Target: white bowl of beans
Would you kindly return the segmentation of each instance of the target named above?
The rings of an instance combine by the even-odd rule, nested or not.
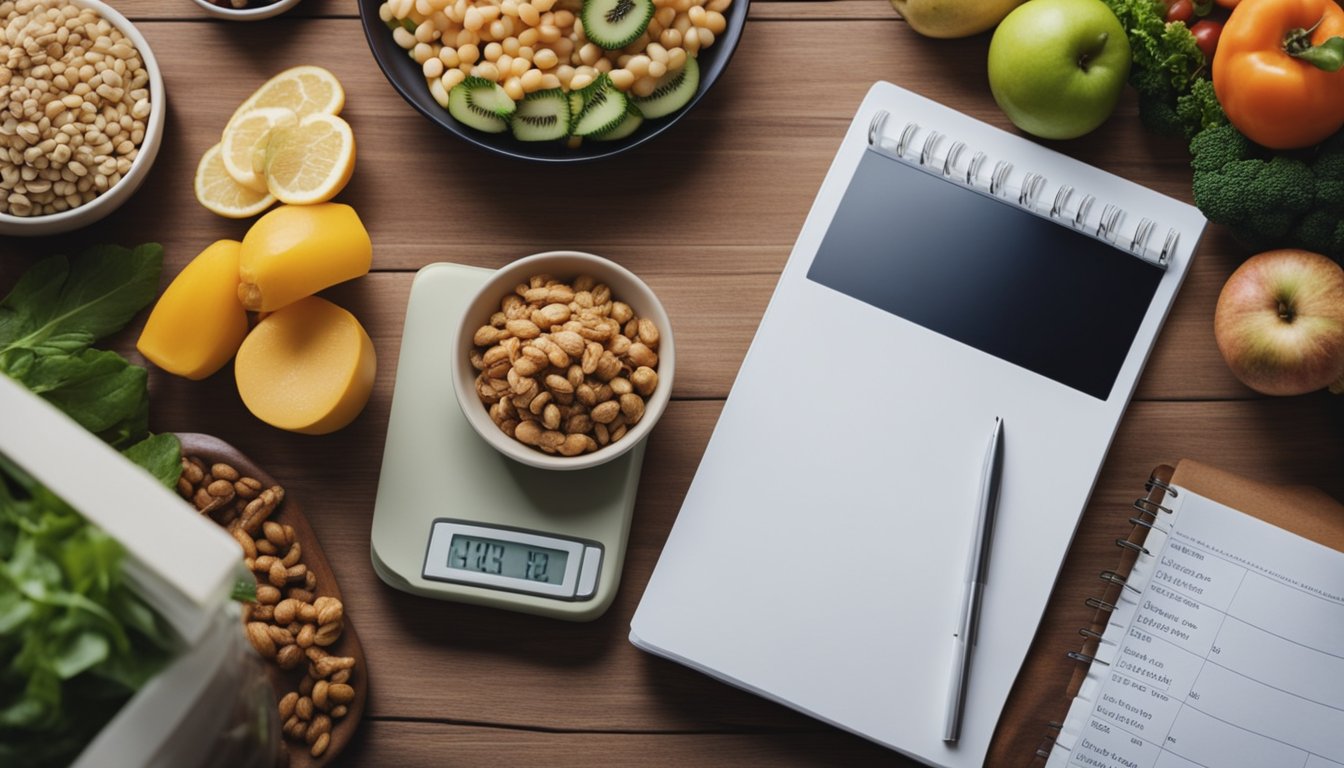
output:
[[[142,185],[161,145],[165,113],[164,86],[159,67],[146,40],[124,16],[100,0],[18,0],[0,25],[19,25],[21,38],[36,41],[36,50],[0,71],[0,85],[9,85],[9,104],[19,103],[22,118],[7,111],[0,120],[0,235],[38,236],[70,231],[93,223],[120,207]]]
[[[209,0],[193,0],[206,14],[216,18],[234,21],[255,21],[274,17],[298,5],[301,0],[220,0],[216,2]]]
[[[529,256],[508,264],[490,277],[468,304],[451,343],[453,382],[458,403],[469,424],[491,448],[520,463],[543,469],[574,470],[596,466],[621,456],[646,438],[670,402],[675,364],[675,343],[667,313],[651,289],[633,273],[609,259],[577,251],[552,251]]]

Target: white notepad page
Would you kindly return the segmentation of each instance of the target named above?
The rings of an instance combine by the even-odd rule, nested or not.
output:
[[[1170,515],[1163,515],[1148,539],[1128,581],[1143,591],[1127,589],[1112,616],[1087,679],[1072,706],[1047,767],[1066,765],[1145,768],[1284,766],[1325,768],[1344,764],[1344,554],[1179,487]]]

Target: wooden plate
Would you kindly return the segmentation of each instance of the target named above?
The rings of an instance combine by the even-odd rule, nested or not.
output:
[[[289,768],[316,768],[326,765],[340,753],[356,731],[364,711],[368,688],[366,662],[358,636],[347,611],[344,620],[344,628],[337,642],[326,649],[333,655],[355,658],[356,664],[349,682],[355,690],[355,698],[348,705],[347,716],[333,721],[329,745],[320,758],[312,758],[306,743],[282,737],[282,742],[289,753]],[[293,496],[286,492],[285,498],[269,519],[292,526],[297,540],[302,546],[302,561],[317,578],[315,595],[332,597],[344,601],[330,566],[310,525]],[[233,446],[213,436],[196,433],[178,433],[183,457],[197,457],[208,466],[217,462],[227,463],[244,475],[256,478],[266,487],[277,485],[285,487]],[[273,664],[268,665],[272,684],[277,700],[290,691],[296,691],[307,670],[306,663],[289,672]]]

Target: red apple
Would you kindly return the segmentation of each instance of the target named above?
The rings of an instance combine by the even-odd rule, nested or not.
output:
[[[1284,249],[1264,252],[1251,257],[1230,276],[1220,294],[1214,315],[1214,332],[1217,345],[1230,369],[1239,380],[1258,392],[1271,395],[1297,395],[1323,388],[1344,376],[1344,269],[1326,256],[1302,250]]]

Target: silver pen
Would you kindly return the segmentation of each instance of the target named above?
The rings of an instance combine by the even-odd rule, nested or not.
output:
[[[1003,420],[997,416],[983,462],[978,514],[968,561],[966,580],[958,629],[954,636],[954,660],[949,687],[943,740],[955,743],[959,738],[966,697],[972,649],[975,643],[1000,487],[1003,461]]]

